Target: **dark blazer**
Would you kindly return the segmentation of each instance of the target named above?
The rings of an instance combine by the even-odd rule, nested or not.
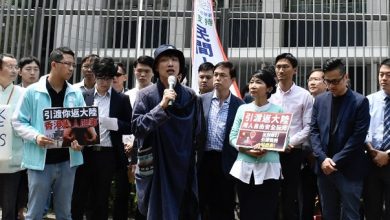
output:
[[[124,152],[124,146],[122,140],[122,134],[131,134],[131,128],[132,110],[128,96],[124,94],[116,92],[114,89],[111,89],[111,94],[109,110],[109,117],[117,118],[118,122],[118,131],[110,131],[110,136],[115,152],[117,164],[118,168],[126,168],[128,164],[128,160]],[[93,105],[94,99],[94,90],[90,90],[92,91],[87,91],[83,93],[84,99],[87,106]]]
[[[348,90],[340,107],[340,111],[335,126],[334,137],[335,147],[334,145],[335,155],[331,158],[336,164],[336,168],[347,177],[356,179],[363,177],[367,169],[367,161],[364,144],[370,122],[369,105],[367,98],[349,89]],[[317,165],[315,169],[317,173],[322,172],[321,167],[322,162],[328,157],[327,154],[330,134],[332,99],[332,94],[328,91],[316,97],[313,108],[311,124],[311,141],[314,153],[317,159]]]
[[[221,164],[224,174],[228,175],[230,171],[232,166],[236,159],[238,153],[236,149],[229,144],[229,136],[235,117],[238,107],[244,103],[242,100],[232,94],[231,97],[226,124],[225,136],[223,144],[222,155],[222,164]],[[211,103],[214,91],[201,95],[201,98],[203,107],[204,123],[205,123],[204,130],[204,134],[205,136],[203,140],[207,140],[207,125]],[[201,163],[202,157],[205,147],[206,141],[199,147],[199,153],[198,162]]]

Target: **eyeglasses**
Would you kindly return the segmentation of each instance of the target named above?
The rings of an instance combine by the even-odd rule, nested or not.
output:
[[[307,83],[314,81],[315,82],[322,82],[325,80],[322,78],[309,78],[308,80],[307,78]]]
[[[127,74],[123,74],[118,72],[118,73],[115,74],[115,77],[119,77],[122,76]]]
[[[324,79],[325,84],[328,85],[332,84],[333,85],[338,85],[343,78],[344,78],[345,74],[342,74],[342,76],[340,78],[331,80],[327,79]]]
[[[16,65],[6,65],[7,68],[11,70],[15,70],[18,71],[19,69],[20,68]]]
[[[83,65],[82,68],[85,69],[91,69],[92,67],[92,65]]]
[[[71,62],[57,61],[54,62],[59,63],[69,66],[70,67],[71,67],[75,68],[76,66],[76,64]]]

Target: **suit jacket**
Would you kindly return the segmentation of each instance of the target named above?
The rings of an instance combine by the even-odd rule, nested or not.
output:
[[[111,93],[109,111],[109,117],[113,118],[117,118],[118,126],[118,131],[110,131],[110,138],[115,152],[117,164],[118,168],[126,168],[128,164],[128,159],[124,152],[124,146],[122,140],[122,134],[131,134],[131,128],[132,110],[128,96],[124,94],[116,92],[114,89],[111,89]],[[92,106],[94,102],[94,94],[95,90],[91,90],[89,91],[83,92],[84,99],[87,106]]]
[[[236,149],[229,144],[229,136],[235,117],[238,107],[244,103],[242,100],[232,94],[231,97],[226,124],[225,131],[225,137],[223,143],[221,164],[224,174],[228,175],[234,162],[235,162],[238,153]],[[199,147],[199,163],[201,163],[202,157],[206,146],[207,134],[208,133],[207,129],[207,125],[211,103],[214,91],[201,95],[201,100],[202,100],[204,120],[203,119],[204,126],[204,130],[203,134],[204,136],[204,140]]]
[[[367,167],[367,161],[364,144],[366,136],[368,131],[370,119],[369,110],[369,104],[367,98],[349,89],[348,89],[343,101],[341,104],[334,131],[334,146],[332,146],[335,153],[332,159],[336,164],[337,171],[343,173],[346,177],[355,179],[364,177]],[[311,124],[311,141],[314,153],[317,159],[317,165],[315,170],[317,173],[322,172],[321,167],[322,162],[326,159],[329,146],[329,141],[331,125],[332,93],[326,92],[316,97],[313,108]]]

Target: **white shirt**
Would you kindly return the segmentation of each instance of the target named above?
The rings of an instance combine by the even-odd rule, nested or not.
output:
[[[73,84],[73,86],[74,86],[81,89],[82,92],[90,91],[91,90],[95,90],[95,89],[94,87],[90,89],[89,90],[86,86],[85,88],[84,78],[83,80],[77,83]]]
[[[289,133],[290,135],[289,144],[297,147],[307,141],[310,133],[310,124],[313,105],[313,98],[309,92],[301,87],[297,86],[293,83],[292,87],[286,92],[282,91],[280,87],[278,86],[275,93],[270,97],[269,102],[273,103],[282,107],[283,111],[287,113],[293,113],[293,116]]]
[[[378,92],[368,95],[367,98],[369,102],[369,112],[371,117],[370,122],[370,124],[366,140],[366,142],[371,142],[372,146],[376,149],[380,149],[383,141],[384,123],[384,118],[385,100],[386,96],[387,96],[383,90],[378,91]]]
[[[109,117],[110,102],[111,92],[112,88],[110,88],[104,96],[101,96],[97,91],[95,87],[94,97],[94,101],[93,106],[97,106],[98,110],[99,118],[108,117]],[[100,134],[100,142],[99,146],[111,146],[112,148],[112,143],[110,137],[110,131],[102,126],[99,126]]]

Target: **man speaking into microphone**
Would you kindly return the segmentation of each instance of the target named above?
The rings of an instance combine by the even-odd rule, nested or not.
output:
[[[194,141],[201,129],[201,104],[193,90],[177,82],[178,76],[185,77],[185,59],[183,53],[171,45],[164,44],[154,51],[155,61],[153,67],[156,83],[139,91],[134,105],[132,127],[137,145],[138,153],[138,159],[136,173],[136,181],[138,204],[139,211],[150,220],[164,220],[179,219],[194,220],[199,218],[198,203],[197,183],[195,168],[195,152]]]

